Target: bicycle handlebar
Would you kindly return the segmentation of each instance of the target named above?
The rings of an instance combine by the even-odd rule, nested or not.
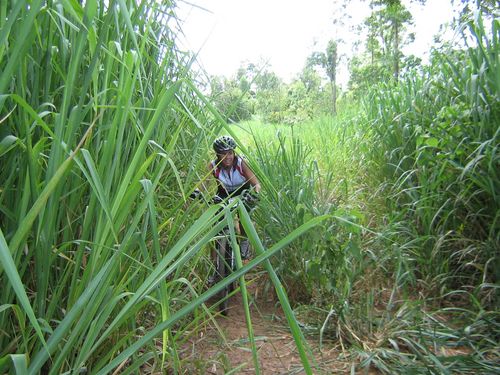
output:
[[[239,196],[240,199],[247,209],[249,211],[253,210],[256,206],[259,200],[259,193],[252,189],[244,189]],[[216,194],[211,201],[212,204],[220,204],[227,200],[228,203],[231,203],[237,196],[227,198],[223,198]],[[205,199],[202,193],[199,189],[195,189],[190,195],[191,199]]]

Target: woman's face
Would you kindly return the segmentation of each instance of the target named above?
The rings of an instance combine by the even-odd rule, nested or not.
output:
[[[231,150],[225,153],[218,153],[217,156],[221,166],[225,168],[229,168],[233,166],[234,159],[235,155],[233,150]]]

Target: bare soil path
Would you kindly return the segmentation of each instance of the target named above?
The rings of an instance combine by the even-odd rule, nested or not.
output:
[[[230,299],[230,309],[227,316],[217,316],[214,323],[208,323],[205,329],[200,330],[196,337],[192,337],[182,350],[183,361],[189,368],[187,373],[194,374],[254,374],[256,370],[253,362],[241,294],[239,293]],[[248,289],[251,301],[251,317],[259,360],[260,374],[305,374],[303,367],[292,336],[287,325],[286,319],[279,304],[274,296],[263,295],[262,283],[254,282],[249,285]],[[313,352],[317,366],[313,370],[314,374],[345,374],[350,372],[350,362],[346,359],[341,359],[341,351],[332,343],[324,343],[320,352],[317,338],[310,340],[309,344]]]

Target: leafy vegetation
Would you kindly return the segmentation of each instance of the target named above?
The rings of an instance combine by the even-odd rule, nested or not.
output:
[[[336,117],[331,115],[335,78],[330,62],[338,52],[334,42],[322,56],[331,82],[323,83],[321,75],[308,63],[295,82],[284,84],[274,72],[249,64],[232,79],[213,79],[210,99],[201,94],[191,73],[192,56],[176,48],[178,25],[174,3],[151,1],[70,2],[20,1],[0,4],[0,285],[0,372],[24,373],[126,373],[181,372],[190,367],[180,354],[188,336],[196,333],[217,313],[210,300],[227,283],[240,280],[255,368],[259,370],[244,275],[254,267],[263,267],[283,309],[306,373],[316,372],[301,326],[322,342],[327,338],[337,341],[353,364],[352,371],[375,369],[383,373],[498,373],[500,328],[498,286],[500,265],[499,184],[500,56],[498,17],[487,26],[479,13],[461,25],[465,48],[435,50],[428,66],[398,69],[399,47],[385,57],[384,74],[374,76],[377,82],[355,75],[364,90],[339,94]],[[232,222],[230,211],[188,200],[189,193],[210,178],[205,170],[211,139],[222,131],[235,134],[264,187],[254,226],[243,206],[239,208],[242,223],[256,252],[254,259],[239,268],[227,279],[207,290],[204,281],[211,267],[208,254],[217,233],[226,222]],[[398,9],[383,8],[391,21],[391,36],[408,18],[395,17]],[[495,8],[487,1],[491,16]],[[240,124],[227,126],[229,119]]]
[[[384,373],[440,373],[495,372],[500,328],[498,317],[498,289],[500,252],[498,190],[499,97],[498,74],[499,70],[498,19],[487,28],[480,17],[467,22],[470,47],[461,51],[435,50],[431,64],[422,71],[408,71],[398,82],[382,83],[372,88],[359,108],[349,110],[332,120],[318,120],[290,128],[272,127],[249,123],[242,128],[254,135],[255,151],[254,158],[271,181],[258,221],[267,237],[280,236],[279,231],[320,214],[331,214],[331,219],[290,247],[275,263],[294,297],[298,316],[316,329],[317,334],[331,336],[350,348],[360,368],[376,368]]]
[[[2,160],[0,200],[1,220],[0,245],[1,278],[0,335],[0,366],[2,373],[12,366],[19,373],[108,372],[118,367],[132,372],[147,364],[151,369],[182,368],[177,349],[182,342],[182,334],[189,326],[185,317],[195,309],[195,315],[211,313],[200,306],[217,288],[199,297],[200,276],[190,270],[204,259],[201,251],[217,232],[215,207],[205,212],[186,207],[185,198],[201,177],[198,173],[206,163],[207,135],[218,129],[217,120],[190,78],[190,56],[175,48],[175,17],[172,4],[154,2],[118,2],[52,3],[2,2],[1,47],[1,156]],[[156,337],[162,338],[158,348]]]

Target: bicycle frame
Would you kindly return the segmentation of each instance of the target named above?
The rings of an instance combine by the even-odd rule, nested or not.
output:
[[[238,215],[234,214],[232,224],[228,223],[228,213],[220,217],[227,222],[220,231],[215,240],[215,254],[214,258],[215,274],[215,281],[216,283],[225,278],[233,272],[235,267],[235,255],[233,247],[233,240],[235,235],[239,237],[241,236],[239,221]],[[216,195],[212,200],[211,204],[217,204],[224,203],[225,208],[220,209],[228,209],[231,213],[236,213],[239,204],[243,203],[239,196],[232,197],[224,199]],[[228,298],[235,288],[234,282],[227,285],[217,294],[220,301],[219,310],[223,315],[227,315],[228,305]],[[203,199],[208,205],[210,202],[204,199],[200,192],[196,191],[191,194],[191,198]],[[253,208],[248,211],[253,211]],[[232,233],[234,227],[234,233]]]
[[[235,257],[231,240],[230,229],[227,224],[221,231],[215,243],[215,249],[216,257],[215,261],[216,281],[219,281],[223,279],[233,272],[235,265]],[[219,298],[221,302],[219,306],[219,310],[223,315],[227,315],[228,305],[229,300],[228,296],[234,291],[235,287],[234,283],[231,283],[224,287],[219,294]],[[239,203],[234,204],[235,198],[229,198],[227,206],[234,205],[230,209],[232,213],[235,211]],[[235,217],[234,223],[235,233],[239,233],[238,222]],[[225,216],[223,220],[227,219]]]

